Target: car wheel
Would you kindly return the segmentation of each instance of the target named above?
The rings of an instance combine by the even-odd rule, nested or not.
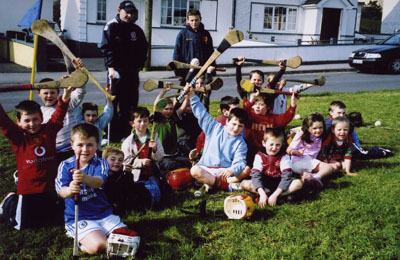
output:
[[[388,64],[388,71],[392,73],[400,73],[400,57],[399,57],[392,59]]]

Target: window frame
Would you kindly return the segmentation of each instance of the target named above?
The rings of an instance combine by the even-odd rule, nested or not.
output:
[[[96,22],[101,23],[106,23],[107,21],[107,0],[97,0],[96,7],[97,7],[96,12]],[[104,15],[104,19],[99,19],[99,15],[102,16]],[[105,8],[101,10],[98,9],[101,9],[101,7]]]
[[[298,16],[299,11],[298,13],[299,8],[294,6],[275,5],[271,5],[265,4],[264,6],[263,31],[268,32],[297,32]],[[283,15],[277,16],[277,10],[278,8],[282,8],[286,9],[286,11]],[[267,19],[266,13],[266,9],[271,9],[272,7],[272,15],[270,19]],[[269,21],[271,24],[271,28],[266,28],[266,24],[268,25]],[[284,29],[278,29],[282,27],[282,23],[284,23]],[[284,21],[280,20],[282,19],[277,19],[282,16]],[[292,12],[295,11],[295,15],[291,14],[290,12]],[[292,19],[294,15],[294,22],[293,23]],[[294,24],[294,29],[292,29],[292,28]]]
[[[195,7],[197,5],[199,10],[201,5],[201,0],[161,0],[161,10],[160,21],[160,25],[164,27],[176,27],[181,28],[185,27],[186,23],[186,17],[189,10],[190,10],[189,7],[192,3]],[[186,1],[186,9],[184,19],[185,23],[181,25],[179,24],[175,24],[175,15],[174,17],[175,11],[175,5],[176,1]],[[170,16],[169,17],[168,12],[170,12]],[[164,17],[164,12],[166,12]],[[168,20],[170,20],[169,24]],[[182,17],[179,18],[182,19]],[[163,22],[166,21],[166,23]]]

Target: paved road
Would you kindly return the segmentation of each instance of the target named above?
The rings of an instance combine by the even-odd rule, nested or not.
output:
[[[327,81],[326,85],[320,88],[316,87],[310,89],[305,93],[316,93],[329,91],[332,92],[349,92],[366,91],[386,89],[393,89],[400,88],[400,75],[372,74],[366,74],[354,72],[332,72],[330,73],[313,74],[315,73],[285,75],[284,78],[309,79],[317,78],[321,75],[325,76]],[[26,92],[5,92],[0,94],[0,102],[7,111],[13,109],[16,104],[22,100],[28,98],[29,94]],[[224,84],[223,88],[218,91],[213,92],[211,98],[213,100],[217,100],[226,95],[236,95],[236,85],[234,77],[223,77]],[[99,105],[105,105],[105,97],[97,88],[93,83],[89,82],[87,86],[88,93],[85,97],[84,102],[93,102]],[[140,93],[140,104],[151,104],[158,93],[158,89],[152,92],[147,92],[142,89],[143,82],[141,82]],[[102,77],[96,77],[105,86],[105,77],[102,81]],[[292,86],[297,83],[288,82],[287,87]],[[11,84],[0,83],[0,87]],[[34,100],[39,101],[36,94]],[[177,82],[176,79],[172,79],[172,82]]]

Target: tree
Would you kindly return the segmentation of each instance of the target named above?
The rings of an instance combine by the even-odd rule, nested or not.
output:
[[[381,24],[382,12],[382,8],[379,4],[378,1],[370,1],[367,5],[362,8],[361,18],[360,25],[360,32],[363,33],[380,33]]]

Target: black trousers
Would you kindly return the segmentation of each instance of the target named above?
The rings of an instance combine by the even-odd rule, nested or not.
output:
[[[111,80],[111,85],[112,95],[115,95],[116,97],[113,102],[114,112],[113,118],[110,123],[110,142],[119,142],[122,138],[126,138],[131,132],[131,127],[129,123],[131,119],[131,115],[134,109],[138,106],[139,96],[139,72],[135,70],[133,71],[118,71],[120,78]]]

